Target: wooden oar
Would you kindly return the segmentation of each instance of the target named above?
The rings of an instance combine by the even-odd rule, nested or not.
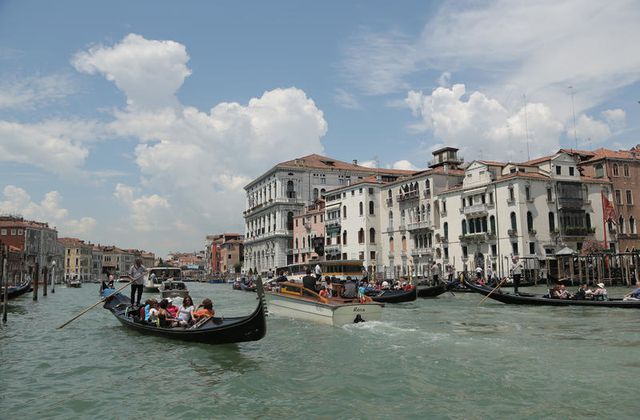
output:
[[[507,277],[505,277],[496,287],[481,300],[477,306],[479,306],[496,290],[507,280]]]
[[[61,329],[73,321],[86,313],[90,310],[102,303],[107,299],[131,284],[133,282],[131,281],[115,291],[84,310],[63,324],[56,328],[57,329]]]

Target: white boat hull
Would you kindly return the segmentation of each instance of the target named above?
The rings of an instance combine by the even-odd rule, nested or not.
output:
[[[288,317],[316,322],[327,325],[340,326],[357,322],[368,321],[376,321],[381,319],[384,304],[378,303],[373,303],[361,304],[357,303],[333,304],[326,304],[273,292],[266,292],[269,313],[279,316]]]

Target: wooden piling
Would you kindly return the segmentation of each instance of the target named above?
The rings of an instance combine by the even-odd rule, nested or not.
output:
[[[7,247],[0,243],[0,259],[1,263],[0,268],[2,277],[3,291],[3,303],[2,318],[2,322],[6,324],[7,320],[8,291],[8,281],[6,273],[7,267]]]
[[[48,289],[47,272],[47,268],[46,266],[42,268],[43,287],[43,297],[48,295]]]
[[[38,299],[38,293],[39,273],[39,264],[35,262],[35,269],[33,272],[33,277],[32,281],[33,287],[33,301],[37,301]]]

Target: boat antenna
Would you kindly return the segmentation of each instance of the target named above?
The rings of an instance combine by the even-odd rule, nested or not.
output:
[[[574,138],[576,150],[578,149],[578,145],[576,127],[576,119],[575,112],[574,97],[575,93],[573,87],[574,86],[568,86],[569,91],[570,91],[572,107],[574,135]]]
[[[528,161],[530,161],[531,160],[530,155],[529,143],[528,130],[527,107],[526,93],[525,95],[523,92],[524,109],[525,129],[525,137],[527,152]]]

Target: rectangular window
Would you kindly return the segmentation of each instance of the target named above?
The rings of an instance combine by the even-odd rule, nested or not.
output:
[[[512,242],[512,251],[513,255],[518,255],[518,246],[517,242]]]
[[[551,188],[547,188],[547,201],[550,202],[552,201],[552,190]]]
[[[514,191],[513,187],[510,187],[509,190],[509,201],[511,202],[515,201],[515,198]]]
[[[621,193],[621,191],[619,190],[615,190],[615,199],[617,204],[622,204]]]
[[[629,177],[630,175],[629,168],[628,164],[624,164],[623,167],[624,175],[625,177]]]
[[[493,244],[491,246],[491,253],[493,256],[497,255],[497,245]]]
[[[298,227],[298,219],[296,219],[295,222],[295,226]]]
[[[526,199],[527,201],[531,200],[530,188],[531,187],[527,186],[525,188],[525,193]]]
[[[3,236],[7,234],[7,230],[5,229],[1,229],[0,232],[1,236],[2,234]]]
[[[370,254],[370,260],[375,260],[376,258],[375,251],[371,251]]]
[[[16,229],[11,229],[11,235],[14,236],[15,236],[17,232],[16,233]]]
[[[574,167],[569,167],[569,174],[570,176],[574,176]]]
[[[556,168],[556,173],[557,175],[561,175],[562,173],[562,167],[557,165]]]
[[[373,188],[368,188],[368,193],[371,194],[369,195],[374,194],[374,192]]]
[[[626,190],[626,200],[628,205],[632,205],[633,203],[632,195],[632,191],[630,190]]]
[[[314,224],[317,223],[317,217],[315,214],[313,217],[313,222]]]
[[[534,253],[535,255],[535,242],[529,242],[529,254],[533,255]]]
[[[462,250],[463,258],[467,258],[468,256],[468,251],[466,246],[462,246]]]
[[[18,229],[18,235],[23,235],[23,230],[22,229]]]
[[[442,203],[442,213],[446,213],[447,212],[446,205],[446,201],[443,200]]]
[[[444,258],[447,259],[449,258],[449,252],[448,247],[444,247]]]
[[[490,193],[489,194],[489,202],[490,204],[494,204],[494,197],[492,192]]]

